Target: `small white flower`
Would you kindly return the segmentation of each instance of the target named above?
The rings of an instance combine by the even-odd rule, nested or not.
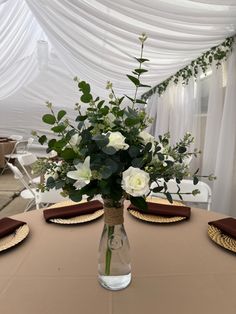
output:
[[[49,158],[52,158],[57,157],[57,152],[55,150],[51,150],[48,155]]]
[[[108,132],[107,135],[108,133],[109,144],[108,142],[107,147],[112,147],[116,150],[125,150],[129,148],[129,145],[125,143],[125,137],[119,132]]]
[[[50,171],[49,173],[49,171],[45,173],[44,176],[45,182],[47,182],[48,178],[51,177],[55,180],[59,179],[58,178],[58,176],[57,172],[54,172]]]
[[[163,153],[164,152],[164,148],[162,144],[163,143],[160,143],[156,146],[160,148],[158,151],[158,153]]]
[[[75,180],[74,187],[75,185],[76,189],[79,189],[90,183],[90,180],[92,176],[92,173],[90,167],[90,156],[87,156],[83,163],[77,163],[79,164],[75,165],[76,169],[75,171],[69,171],[66,176]]]
[[[166,156],[165,161],[164,159],[163,166],[165,167],[169,164],[167,163],[165,162],[168,161],[174,162],[175,161],[173,157],[169,156]]]
[[[150,190],[149,185],[150,177],[148,173],[138,168],[130,167],[125,171],[123,172],[122,177],[122,188],[129,194],[136,197],[137,196],[143,196],[148,194]]]
[[[79,144],[81,140],[81,136],[78,135],[80,134],[75,133],[77,134],[74,134],[71,138],[68,143],[68,146],[72,147],[74,149],[75,147],[76,149]]]
[[[114,120],[115,122],[116,117],[110,112],[106,115],[106,119],[108,123],[113,124]]]

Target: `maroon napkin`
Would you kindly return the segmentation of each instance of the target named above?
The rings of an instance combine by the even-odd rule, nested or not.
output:
[[[212,225],[221,230],[223,233],[228,235],[236,239],[236,219],[235,219],[231,217],[227,217],[229,218],[225,218],[218,220],[209,222],[209,223],[207,224]]]
[[[96,200],[88,202],[79,204],[70,205],[62,207],[52,208],[44,210],[44,217],[47,222],[51,219],[62,218],[70,218],[75,217],[81,215],[93,213],[99,209],[103,209],[103,205],[100,201]]]
[[[128,208],[129,211],[129,209],[134,210],[136,210],[142,213],[150,214],[155,215],[170,217],[179,216],[189,218],[190,218],[191,211],[190,213],[190,207],[178,205],[165,204],[161,204],[157,203],[147,202],[148,208],[147,210],[141,210],[131,204]]]
[[[0,220],[0,238],[8,235],[12,233],[18,228],[23,225],[27,223],[20,221],[6,217],[1,219]]]

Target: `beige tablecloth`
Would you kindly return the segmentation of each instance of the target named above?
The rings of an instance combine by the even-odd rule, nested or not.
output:
[[[4,168],[5,164],[5,157],[3,157],[7,154],[10,154],[14,148],[16,142],[14,141],[10,141],[6,142],[0,142],[0,168]]]
[[[190,221],[167,225],[151,224],[140,221],[125,213],[125,226],[130,242],[132,253],[132,283],[127,289],[116,292],[107,291],[97,283],[97,253],[99,240],[103,225],[103,218],[88,224],[72,226],[64,226],[45,223],[41,209],[15,216],[15,218],[26,221],[30,227],[30,235],[24,242],[12,249],[0,255],[0,313],[5,314],[134,314],[223,314],[236,314],[236,255],[225,250],[213,243],[207,236],[207,221],[220,218],[224,215],[193,208]]]

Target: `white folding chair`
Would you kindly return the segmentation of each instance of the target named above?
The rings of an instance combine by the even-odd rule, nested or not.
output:
[[[36,207],[36,209],[39,209],[41,204],[41,208],[49,205],[47,204],[51,204],[64,201],[69,198],[64,198],[61,194],[62,190],[61,189],[55,190],[57,189],[53,189],[49,191],[41,192],[34,188],[31,188],[27,182],[24,178],[24,176],[20,170],[17,167],[10,163],[8,163],[8,167],[12,170],[16,179],[19,179],[25,188],[20,194],[21,197],[25,199],[30,199],[30,203],[28,203],[26,208],[25,211],[29,210],[34,204]]]
[[[17,167],[10,163],[7,163],[7,165],[13,173],[15,178],[15,179],[20,180],[25,189],[20,193],[20,196],[25,199],[29,199],[30,200],[25,209],[25,211],[29,210],[34,204],[38,210],[39,206],[36,202],[36,190],[35,188],[31,188],[28,184],[20,170]]]
[[[5,154],[4,157],[6,161],[5,167],[3,169],[1,173],[2,175],[6,169],[7,165],[7,162],[11,162],[11,160],[19,159],[18,158],[18,157],[24,154],[27,154],[29,147],[32,143],[35,140],[32,138],[27,139],[29,140],[23,140],[23,136],[13,135],[8,138],[11,138],[12,140],[16,140],[16,142],[10,154]]]
[[[173,200],[181,201],[178,195],[176,194],[178,190],[178,185],[180,188],[180,193],[190,193],[181,195],[183,199],[183,202],[190,203],[197,203],[206,204],[207,206],[207,210],[209,211],[211,207],[211,201],[212,195],[211,188],[205,183],[201,181],[199,181],[197,185],[193,184],[192,180],[185,180],[187,179],[182,180],[180,184],[177,185],[176,181],[172,179],[167,182],[166,182],[168,190],[172,195]],[[150,196],[164,197],[162,193],[156,193],[152,192]],[[192,191],[197,189],[201,192],[200,193],[195,195],[192,195]],[[158,185],[154,182],[151,187],[152,188],[156,187]],[[164,180],[162,179],[161,179],[159,184],[163,185]]]
[[[32,177],[26,168],[32,166],[38,159],[35,154],[31,153],[26,153],[28,154],[19,155],[17,158],[18,161],[20,165],[24,171],[29,180],[29,183],[33,183],[38,184],[40,183],[40,176],[33,178]]]
[[[17,141],[17,142],[23,140],[23,136],[19,135],[13,135],[9,136],[9,139]]]

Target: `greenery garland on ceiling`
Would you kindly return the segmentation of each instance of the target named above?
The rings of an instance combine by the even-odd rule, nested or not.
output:
[[[221,64],[223,60],[226,60],[229,54],[232,50],[232,45],[234,41],[234,37],[228,37],[222,43],[217,46],[212,47],[212,48],[204,53],[199,57],[191,62],[190,64],[185,67],[181,69],[173,75],[161,83],[157,85],[141,96],[142,99],[146,101],[150,97],[154,94],[158,92],[159,96],[163,94],[167,88],[170,82],[174,82],[176,84],[181,80],[183,85],[187,85],[191,77],[195,77],[196,78],[199,73],[204,73],[204,75],[215,60],[217,68]]]

